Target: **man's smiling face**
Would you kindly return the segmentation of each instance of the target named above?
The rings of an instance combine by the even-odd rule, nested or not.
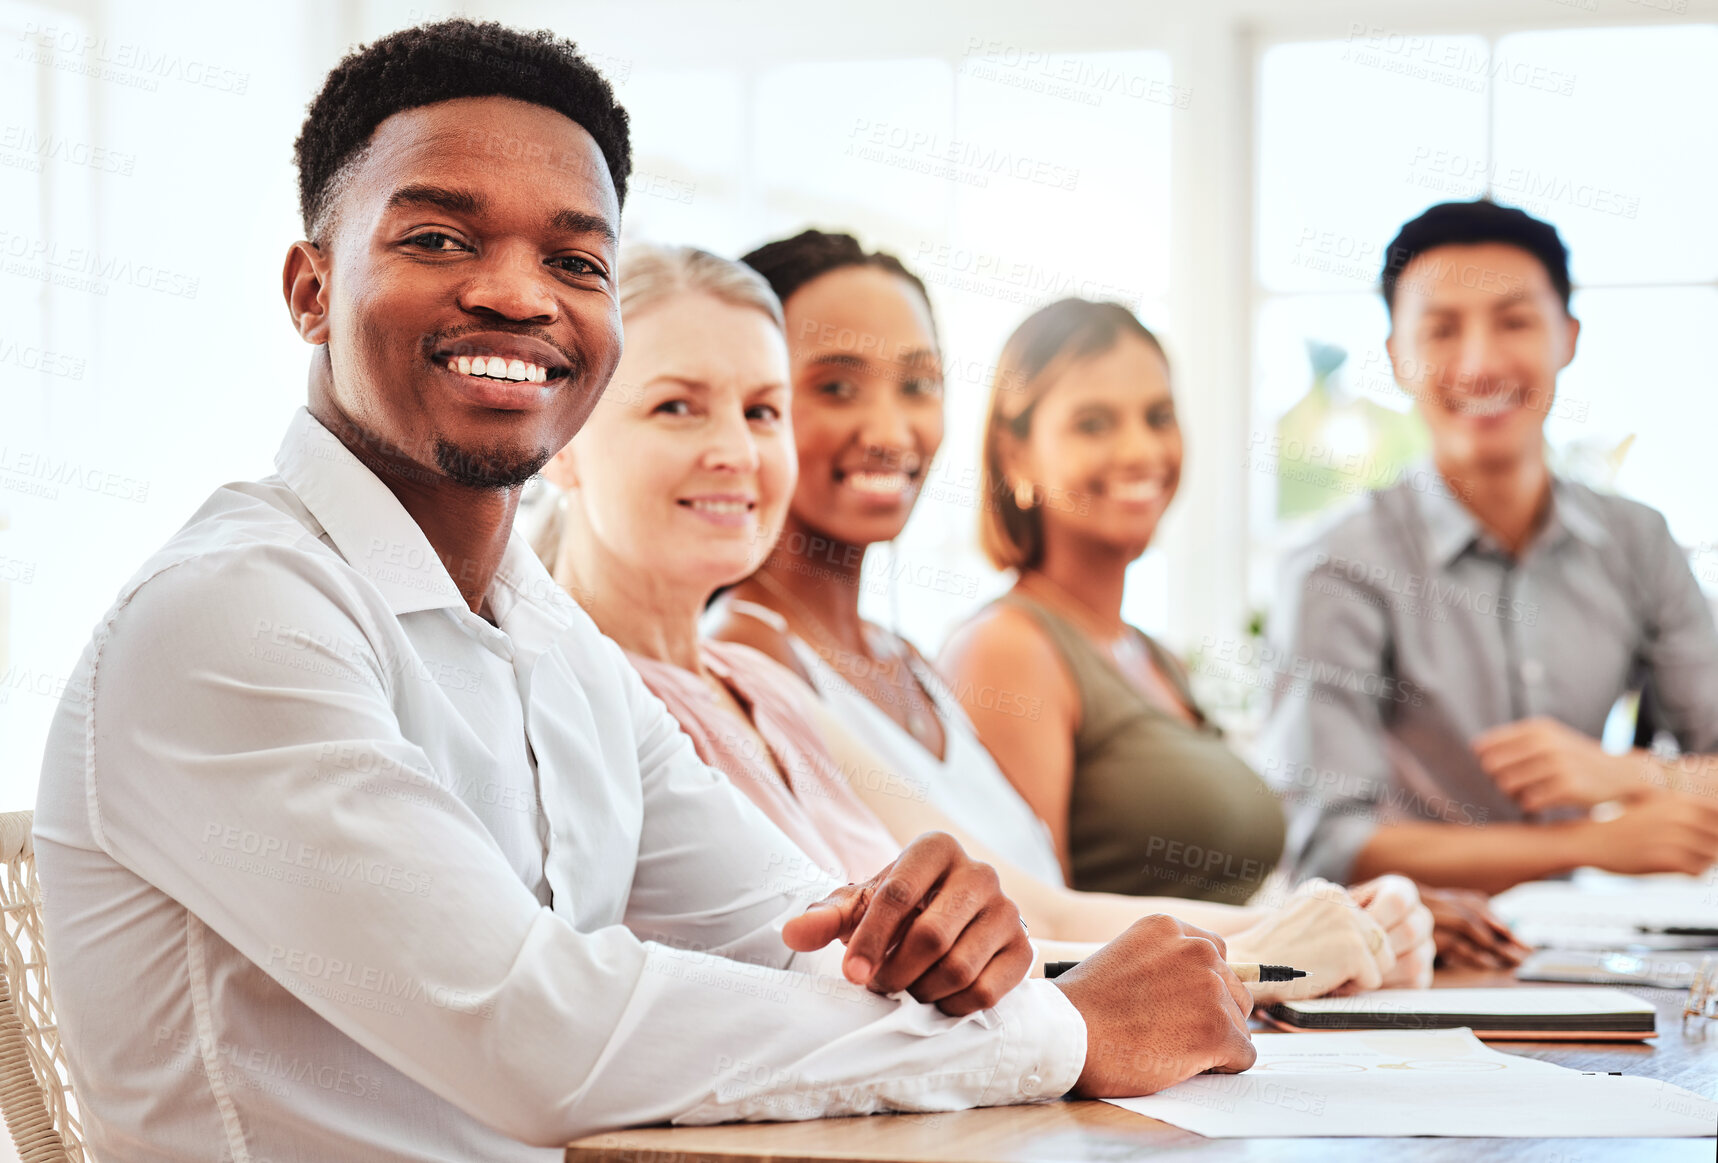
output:
[[[521,485],[577,433],[600,396],[619,358],[622,337],[614,275],[620,209],[608,168],[592,135],[556,110],[505,97],[451,99],[395,113],[380,124],[338,194],[333,227],[321,257],[323,327],[300,329],[329,345],[323,402],[364,434],[364,454],[418,479],[439,477],[482,489]]]

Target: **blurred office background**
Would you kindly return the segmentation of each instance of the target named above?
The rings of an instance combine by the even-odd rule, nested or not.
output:
[[[459,13],[554,30],[578,41],[614,83],[633,117],[636,167],[625,234],[733,254],[808,225],[848,230],[906,260],[928,283],[946,345],[948,432],[927,497],[894,552],[907,569],[893,591],[866,595],[872,613],[934,650],[955,621],[1004,584],[976,552],[973,504],[978,420],[1001,341],[1031,308],[1068,293],[1123,300],[1166,339],[1189,451],[1179,501],[1130,585],[1128,614],[1185,654],[1245,636],[1269,610],[1281,551],[1357,489],[1395,480],[1423,440],[1382,354],[1387,318],[1374,288],[1383,248],[1399,224],[1433,202],[1488,193],[1554,221],[1571,248],[1582,343],[1546,432],[1564,470],[1661,508],[1708,589],[1718,589],[1718,505],[1712,501],[1718,386],[1711,353],[1718,326],[1718,0],[1060,0],[1056,3],[752,0],[502,2],[0,3],[0,810],[30,806],[47,722],[77,655],[117,588],[221,481],[265,475],[290,412],[303,401],[307,351],[288,326],[278,281],[286,244],[300,236],[290,147],[321,77],[349,48],[399,26]]]

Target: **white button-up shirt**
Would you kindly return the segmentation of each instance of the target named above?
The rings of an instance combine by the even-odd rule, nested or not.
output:
[[[1049,1098],[1070,1088],[1084,1064],[1085,1024],[1054,984],[1028,981],[992,1009],[955,1020],[904,995],[877,997],[838,978],[838,949],[796,956],[780,940],[781,924],[832,886],[744,796],[702,763],[660,703],[515,534],[485,601],[495,625],[472,614],[420,529],[387,488],[306,411],[297,413],[277,458],[278,476],[222,487],[130,581],[97,627],[55,718],[46,753],[35,824],[50,966],[74,1082],[96,1158],[113,1161],[558,1160],[552,1145],[618,1125],[947,1109]]]

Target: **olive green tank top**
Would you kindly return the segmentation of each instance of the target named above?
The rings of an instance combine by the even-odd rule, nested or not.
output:
[[[1077,685],[1081,711],[1075,739],[1068,836],[1074,889],[1146,896],[1169,896],[1241,904],[1252,895],[1281,858],[1286,828],[1281,805],[1270,789],[1225,743],[1220,730],[1199,712],[1180,664],[1147,635],[1139,634],[1159,670],[1195,714],[1196,726],[1151,702],[1106,655],[1066,619],[1029,596],[1014,591],[999,600],[1031,614],[1055,644]]]

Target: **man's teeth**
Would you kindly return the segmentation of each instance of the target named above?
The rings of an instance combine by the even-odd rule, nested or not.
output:
[[[1513,405],[1513,399],[1508,393],[1484,397],[1470,397],[1460,401],[1459,410],[1481,417],[1488,417],[1498,415],[1510,409]]]
[[[906,491],[909,483],[908,474],[900,472],[853,472],[846,475],[846,483],[851,487],[862,492],[883,495],[898,495]]]
[[[750,503],[742,500],[693,499],[687,502],[692,509],[724,514],[742,514],[750,510]]]
[[[1146,501],[1155,499],[1163,493],[1164,487],[1162,481],[1152,480],[1142,481],[1114,482],[1109,485],[1107,490],[1112,497],[1124,501]]]
[[[547,368],[520,360],[494,356],[488,357],[478,356],[474,357],[461,356],[448,359],[447,369],[463,374],[509,381],[543,383],[547,381]]]

